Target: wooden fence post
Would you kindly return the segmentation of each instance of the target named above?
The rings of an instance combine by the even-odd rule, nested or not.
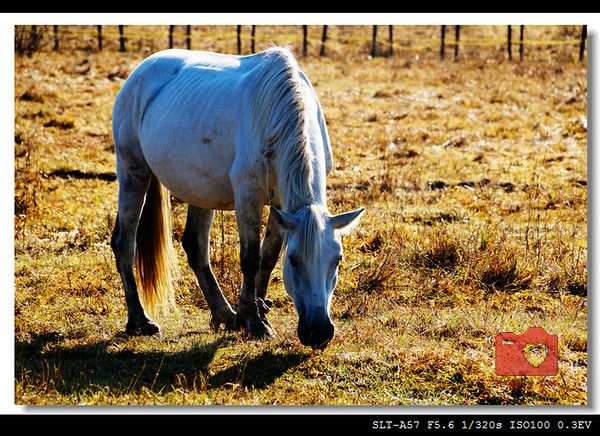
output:
[[[320,57],[325,56],[325,49],[327,37],[327,25],[324,25],[323,27],[323,31],[321,40]]]
[[[58,34],[59,28],[58,24],[53,26],[54,40],[54,45],[53,49],[54,51],[58,51],[59,49],[59,38]]]
[[[173,47],[173,39],[174,25],[170,25],[169,28],[169,49],[172,49]]]
[[[303,57],[307,57],[308,42],[307,38],[308,34],[308,28],[307,24],[302,26],[303,30]]]
[[[389,25],[388,28],[388,45],[389,43],[388,52],[388,56],[391,57],[392,57],[394,53],[393,44],[393,25]]]
[[[440,58],[443,59],[444,59],[445,51],[445,35],[446,27],[447,26],[443,25],[441,27],[441,39],[440,54]]]
[[[458,58],[459,49],[460,33],[460,25],[455,25],[455,36],[454,55],[454,60],[456,61]]]
[[[125,52],[126,51],[125,42],[124,31],[124,27],[123,25],[119,25],[118,28],[119,28],[120,40],[119,38],[120,44],[120,50],[121,52]]]
[[[97,34],[98,50],[102,52],[103,46],[102,27],[102,25],[97,25]]]
[[[521,25],[520,27],[520,31],[519,50],[519,57],[520,61],[523,61],[524,45],[523,46],[524,34],[524,25]]]
[[[512,60],[512,26],[510,25],[508,25],[507,30],[507,45],[509,60]]]
[[[376,50],[377,30],[377,25],[373,25],[372,30],[372,39],[371,56],[372,58],[376,57]]]
[[[586,40],[587,38],[587,25],[583,25],[582,27],[581,34],[581,38],[579,56],[579,61],[583,61],[584,57]]]
[[[186,25],[186,46],[188,50],[191,50],[191,25]]]
[[[254,53],[255,53],[255,40],[256,26],[254,25],[252,25],[251,34],[251,52]]]
[[[237,25],[237,53],[238,55],[241,54],[241,25]]]

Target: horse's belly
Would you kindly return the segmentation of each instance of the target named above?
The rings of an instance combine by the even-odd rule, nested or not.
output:
[[[220,210],[234,210],[234,196],[228,178],[227,180],[221,179],[205,179],[204,185],[200,186],[197,184],[191,184],[186,180],[170,180],[163,184],[178,198],[190,204],[207,209]]]
[[[234,195],[229,176],[229,171],[234,154],[227,152],[234,147],[221,143],[209,143],[205,140],[198,143],[163,143],[143,144],[142,148],[148,164],[160,182],[177,197],[186,202],[206,209],[229,210],[234,209]]]

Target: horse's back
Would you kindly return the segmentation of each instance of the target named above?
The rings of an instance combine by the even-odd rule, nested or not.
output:
[[[250,124],[250,114],[257,104],[253,94],[267,71],[290,64],[299,69],[289,50],[275,48],[252,55],[244,56],[174,49],[158,52],[144,60],[130,75],[116,99],[113,114],[113,126],[117,151],[124,138],[135,137],[146,161],[159,180],[177,196],[190,203],[203,207],[217,209],[233,209],[234,200],[229,171],[241,152],[245,162],[260,155],[261,138],[256,137],[255,130]],[[330,153],[326,150],[327,168],[331,167]]]
[[[135,122],[141,123],[148,106],[167,84],[177,77],[181,79],[183,75],[206,76],[208,71],[213,70],[235,69],[239,63],[235,56],[208,52],[193,51],[177,49],[171,49],[158,52],[150,56],[137,66],[128,78],[117,96],[113,110],[113,121],[118,120],[123,117],[130,117]]]

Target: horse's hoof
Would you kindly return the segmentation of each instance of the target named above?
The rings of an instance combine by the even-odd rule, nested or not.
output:
[[[265,317],[266,315],[270,310],[271,304],[272,306],[272,301],[270,300],[265,300],[258,298],[257,299],[257,306],[259,313],[260,317]]]
[[[274,337],[274,333],[272,327],[269,322],[266,318],[256,317],[252,317],[246,320],[246,330],[249,335],[254,338],[259,339],[266,339]]]
[[[232,311],[222,312],[224,313],[213,314],[210,321],[210,327],[215,333],[219,331],[220,325],[223,324],[226,331],[231,331],[236,329],[236,313]]]
[[[238,308],[235,320],[235,325],[236,329],[243,329],[249,337],[260,339],[274,337],[272,326],[266,318],[266,314],[270,309],[262,299],[257,299],[250,303],[241,300],[238,304]]]
[[[129,321],[126,326],[126,334],[130,336],[147,336],[160,335],[161,333],[160,327],[152,320],[146,320],[141,323],[136,323]]]

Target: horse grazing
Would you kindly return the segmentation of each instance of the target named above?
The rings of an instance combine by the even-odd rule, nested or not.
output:
[[[222,323],[229,329],[243,328],[254,337],[268,337],[274,334],[266,316],[270,306],[266,296],[270,275],[284,246],[283,280],[286,291],[293,299],[299,318],[298,333],[301,344],[323,349],[334,336],[334,328],[330,318],[330,304],[343,251],[339,234],[356,222],[363,209],[332,216],[326,206],[326,177],[332,169],[331,147],[322,110],[313,87],[287,48],[272,47],[255,55],[241,56],[173,49],[158,52],[144,60],[131,74],[116,97],[113,110],[113,131],[119,187],[117,219],[111,242],[124,288],[128,314],[126,333],[130,335],[151,335],[160,333],[160,328],[149,316],[157,307],[174,304],[171,267],[175,260],[171,237],[169,192],[189,204],[182,244],[211,312],[211,327],[216,331]],[[235,311],[224,296],[211,270],[209,251],[209,237],[215,210],[235,210],[240,243],[240,260],[243,277],[239,300]],[[267,203],[271,206],[264,239],[260,241],[262,210]]]

